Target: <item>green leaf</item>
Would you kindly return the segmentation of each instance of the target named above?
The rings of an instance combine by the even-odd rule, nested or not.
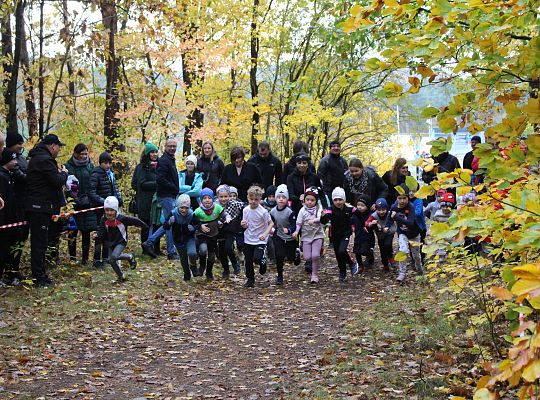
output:
[[[438,109],[434,107],[428,107],[423,110],[421,114],[423,118],[432,118],[439,114],[439,109]]]

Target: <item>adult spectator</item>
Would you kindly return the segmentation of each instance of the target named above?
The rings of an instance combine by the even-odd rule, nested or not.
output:
[[[221,183],[227,185],[236,187],[238,190],[238,196],[240,200],[247,202],[247,190],[253,185],[262,185],[262,180],[261,175],[256,165],[245,161],[245,152],[243,148],[238,145],[231,150],[230,156],[231,164],[226,165],[223,173]]]
[[[113,159],[111,154],[105,151],[101,153],[98,160],[99,165],[94,168],[90,175],[90,181],[89,196],[92,207],[103,206],[106,198],[110,196],[116,197],[121,206],[123,202],[116,182],[115,176],[112,170]],[[95,241],[93,266],[97,268],[104,268],[104,262],[108,259],[108,251],[107,247],[101,243],[101,240],[98,236]],[[96,213],[98,224],[104,214],[104,209],[98,209]]]
[[[422,175],[422,179],[426,184],[430,184],[436,177],[437,173],[452,172],[456,169],[460,168],[460,164],[457,158],[446,151],[438,155],[433,157],[434,161],[438,164],[434,169],[428,172],[423,171]],[[437,140],[440,140],[446,142],[446,138],[441,138]]]
[[[5,207],[0,210],[0,225],[8,224],[20,221],[18,214],[19,204],[16,199],[15,186],[17,177],[12,173],[17,163],[17,154],[12,150],[5,148],[0,154],[0,196],[5,199]],[[3,231],[5,234],[0,241],[0,278],[4,278],[0,281],[0,287],[7,285],[15,285],[21,282],[24,278],[19,272],[20,256],[18,257],[17,243],[19,240],[19,231],[20,227],[13,227]]]
[[[76,192],[71,190],[73,197],[75,210],[83,210],[91,207],[90,196],[89,198],[90,188],[90,176],[95,167],[89,157],[89,151],[87,146],[83,143],[79,143],[74,148],[72,156],[65,165],[68,171],[69,175],[74,175],[77,179],[78,183]],[[74,216],[76,223],[77,229],[69,232],[68,248],[71,261],[77,261],[77,240],[78,232],[80,232],[82,237],[82,257],[81,261],[82,265],[86,265],[89,259],[90,241],[91,232],[97,230],[97,217],[94,211],[84,212]]]
[[[283,174],[285,183],[286,183],[287,177],[293,173],[296,168],[296,156],[302,153],[309,154],[309,147],[307,143],[301,140],[296,140],[293,144],[292,151],[293,149],[293,155],[285,165]],[[315,173],[316,171],[315,167],[311,161],[309,157],[309,163],[308,167],[311,172]]]
[[[23,155],[24,143],[24,138],[19,134],[13,134],[8,136],[5,143],[5,147],[12,151],[16,153],[17,157],[17,164],[14,169],[13,172],[18,180],[20,177],[24,178],[28,167],[28,163],[26,159]]]
[[[132,178],[131,185],[136,194],[135,199],[137,207],[137,216],[150,227],[148,228],[141,228],[140,237],[141,246],[148,238],[151,230],[156,231],[158,227],[151,224],[150,217],[151,213],[152,201],[157,189],[157,176],[158,150],[157,146],[150,142],[146,142],[140,158],[140,162],[136,167]],[[160,253],[159,246],[159,239],[154,244],[154,253]]]
[[[322,181],[323,186],[323,190],[327,197],[330,198],[334,188],[339,187],[343,187],[344,175],[348,167],[346,160],[340,155],[341,151],[341,145],[338,140],[334,140],[329,143],[330,152],[325,156],[320,161],[317,173]]]
[[[156,192],[158,201],[162,208],[165,220],[168,220],[171,215],[172,211],[175,206],[175,200],[179,193],[179,177],[176,165],[175,155],[177,147],[177,141],[174,139],[167,139],[165,146],[164,153],[158,160],[156,172],[157,175],[156,180],[157,185]],[[155,257],[154,247],[157,240],[165,233],[167,245],[168,260],[178,260],[179,258],[174,245],[172,234],[172,229],[165,231],[161,226],[157,231],[150,236],[142,245],[145,252],[151,256]]]
[[[406,182],[405,181],[405,177],[410,175],[406,158],[401,158],[397,158],[393,166],[392,170],[388,171],[383,174],[382,179],[388,187],[388,194],[386,198],[387,202],[391,208],[397,198],[397,192],[394,187]]]
[[[261,141],[258,145],[258,151],[248,161],[257,166],[261,175],[262,183],[265,190],[271,185],[277,186],[283,182],[283,167],[280,159],[273,155],[269,143],[265,141]]]
[[[197,171],[196,172],[197,158],[193,155],[189,155],[185,161],[186,168],[179,172],[179,194],[186,194],[190,197],[191,207],[192,211],[199,207],[200,198],[200,194],[203,187],[203,174]]]
[[[386,198],[388,193],[388,188],[380,176],[371,168],[366,168],[365,169],[360,159],[354,158],[349,161],[349,169],[345,172],[344,186],[346,197],[348,203],[356,205],[357,200],[360,195],[365,195],[369,197],[373,211],[375,208],[375,203],[378,198]]]
[[[296,214],[302,209],[305,190],[311,187],[316,187],[322,190],[322,185],[319,176],[310,170],[309,166],[310,158],[306,153],[299,153],[296,157],[296,168],[287,178],[287,186],[289,193],[289,199],[291,202],[291,208]],[[320,200],[326,209],[328,205],[328,203],[325,196],[321,196]]]
[[[212,189],[214,194],[221,181],[221,179],[225,165],[222,159],[217,155],[211,142],[204,142],[202,148],[202,154],[197,161],[196,169],[203,174],[203,187]]]
[[[463,168],[466,169],[472,170],[473,168],[472,164],[474,159],[474,155],[473,152],[477,145],[481,143],[481,137],[476,135],[471,138],[470,144],[472,149],[472,150],[465,154],[464,158],[463,159]]]
[[[49,229],[51,222],[51,216],[59,212],[63,194],[62,189],[66,182],[68,174],[67,170],[64,166],[59,167],[55,159],[64,145],[56,135],[49,134],[29,152],[30,160],[28,166],[26,181],[27,192],[25,205],[30,226],[31,240],[31,269],[36,287],[53,286],[54,282],[48,277],[45,265],[45,255],[49,241]]]

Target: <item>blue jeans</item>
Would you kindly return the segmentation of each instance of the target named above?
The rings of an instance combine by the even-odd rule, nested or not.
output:
[[[173,239],[172,228],[167,231],[161,225],[157,230],[150,235],[147,241],[149,243],[152,245],[165,234],[166,238],[167,247],[167,251],[168,255],[176,254],[176,251]],[[166,221],[171,215],[172,211],[175,206],[175,198],[169,197],[158,197],[158,200],[162,208],[165,219]]]
[[[189,267],[196,267],[197,255],[196,243],[195,238],[191,238],[185,243],[175,243],[177,251],[180,256],[180,260],[183,268],[189,270]]]

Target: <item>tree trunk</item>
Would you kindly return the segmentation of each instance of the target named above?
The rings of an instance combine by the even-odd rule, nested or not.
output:
[[[7,7],[3,0],[2,5],[4,12],[2,19],[2,28],[1,39],[2,45],[3,67],[5,75],[4,82],[4,101],[7,107],[6,123],[7,127],[7,136],[13,135],[18,133],[17,116],[17,109],[16,94],[18,74],[18,64],[20,57],[20,48],[15,50],[15,56],[13,53],[13,49],[11,23],[11,14],[9,4]],[[19,2],[16,9],[16,16],[20,13],[22,6]],[[20,38],[18,41],[20,47]],[[16,44],[17,46],[17,37]]]
[[[252,109],[253,109],[251,121],[252,126],[251,133],[251,154],[256,154],[258,142],[257,137],[259,132],[260,116],[259,112],[257,75],[259,48],[259,38],[257,28],[257,23],[259,0],[254,0],[253,2],[252,19],[250,33],[251,37],[250,44],[250,85],[252,101]]]
[[[119,143],[119,137],[118,130],[119,120],[117,116],[120,107],[119,103],[118,88],[119,68],[115,50],[115,36],[117,32],[117,26],[118,18],[116,6],[114,1],[105,0],[100,3],[103,24],[108,31],[108,43],[105,54],[106,60],[106,94],[105,99],[106,101],[104,115],[104,131],[106,146],[110,151],[117,149],[121,149],[121,143]]]
[[[62,7],[64,28],[64,32],[66,43],[66,55],[67,59],[66,66],[68,71],[69,81],[68,88],[69,86],[69,93],[72,97],[73,107],[73,111],[75,111],[75,99],[76,90],[74,78],[74,72],[71,61],[71,50],[73,38],[70,29],[70,25],[68,9],[67,0],[62,0]]]
[[[39,137],[43,139],[44,133],[44,111],[45,113],[44,104],[44,84],[45,76],[44,78],[43,57],[43,51],[44,37],[43,33],[44,25],[44,0],[40,0],[40,17],[39,40],[39,54],[38,83],[39,105],[39,117],[38,121],[39,131]]]
[[[27,44],[27,40],[24,22],[21,26],[21,31],[20,35],[21,39],[21,58],[20,58],[24,81],[23,85],[25,101],[25,106],[27,114],[27,118],[29,137],[34,137],[37,133],[37,116],[34,91],[34,83],[29,73],[30,68]]]

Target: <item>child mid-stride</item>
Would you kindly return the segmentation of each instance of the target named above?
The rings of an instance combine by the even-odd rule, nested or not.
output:
[[[383,269],[386,273],[390,270],[390,266],[394,264],[393,255],[393,240],[396,229],[395,223],[390,217],[387,201],[383,198],[380,198],[375,201],[376,211],[372,213],[366,222],[365,227],[370,230],[374,231],[378,241]]]
[[[304,194],[304,204],[298,213],[296,225],[296,230],[293,234],[293,238],[297,239],[300,233],[301,237],[304,259],[312,262],[311,281],[312,284],[317,284],[319,281],[318,273],[320,265],[320,257],[325,235],[321,219],[323,207],[318,204],[319,190],[315,187],[309,187]]]
[[[408,255],[410,253],[414,261],[416,271],[423,275],[423,270],[420,251],[421,251],[421,230],[417,223],[414,206],[409,201],[409,188],[404,184],[400,184],[401,191],[398,191],[397,204],[393,205],[390,210],[390,218],[396,223],[398,236],[399,251]],[[399,273],[396,281],[401,284],[405,281],[407,269],[407,260],[399,261]]]
[[[117,198],[113,196],[108,196],[104,201],[104,214],[98,227],[97,233],[95,235],[96,239],[105,245],[108,250],[109,257],[108,261],[117,275],[119,282],[124,282],[126,279],[119,262],[121,260],[127,260],[132,270],[136,268],[137,263],[133,253],[123,253],[128,241],[127,230],[127,226],[138,226],[144,228],[148,227],[144,222],[137,218],[124,215],[119,213],[119,203]]]
[[[243,217],[240,225],[245,228],[244,235],[244,242],[243,251],[245,259],[245,268],[247,280],[245,284],[246,287],[254,287],[255,278],[254,269],[254,263],[259,264],[259,271],[261,275],[265,274],[267,267],[265,255],[266,245],[269,235],[274,225],[269,214],[261,205],[263,190],[257,186],[252,186],[247,190],[248,206],[243,209]]]

